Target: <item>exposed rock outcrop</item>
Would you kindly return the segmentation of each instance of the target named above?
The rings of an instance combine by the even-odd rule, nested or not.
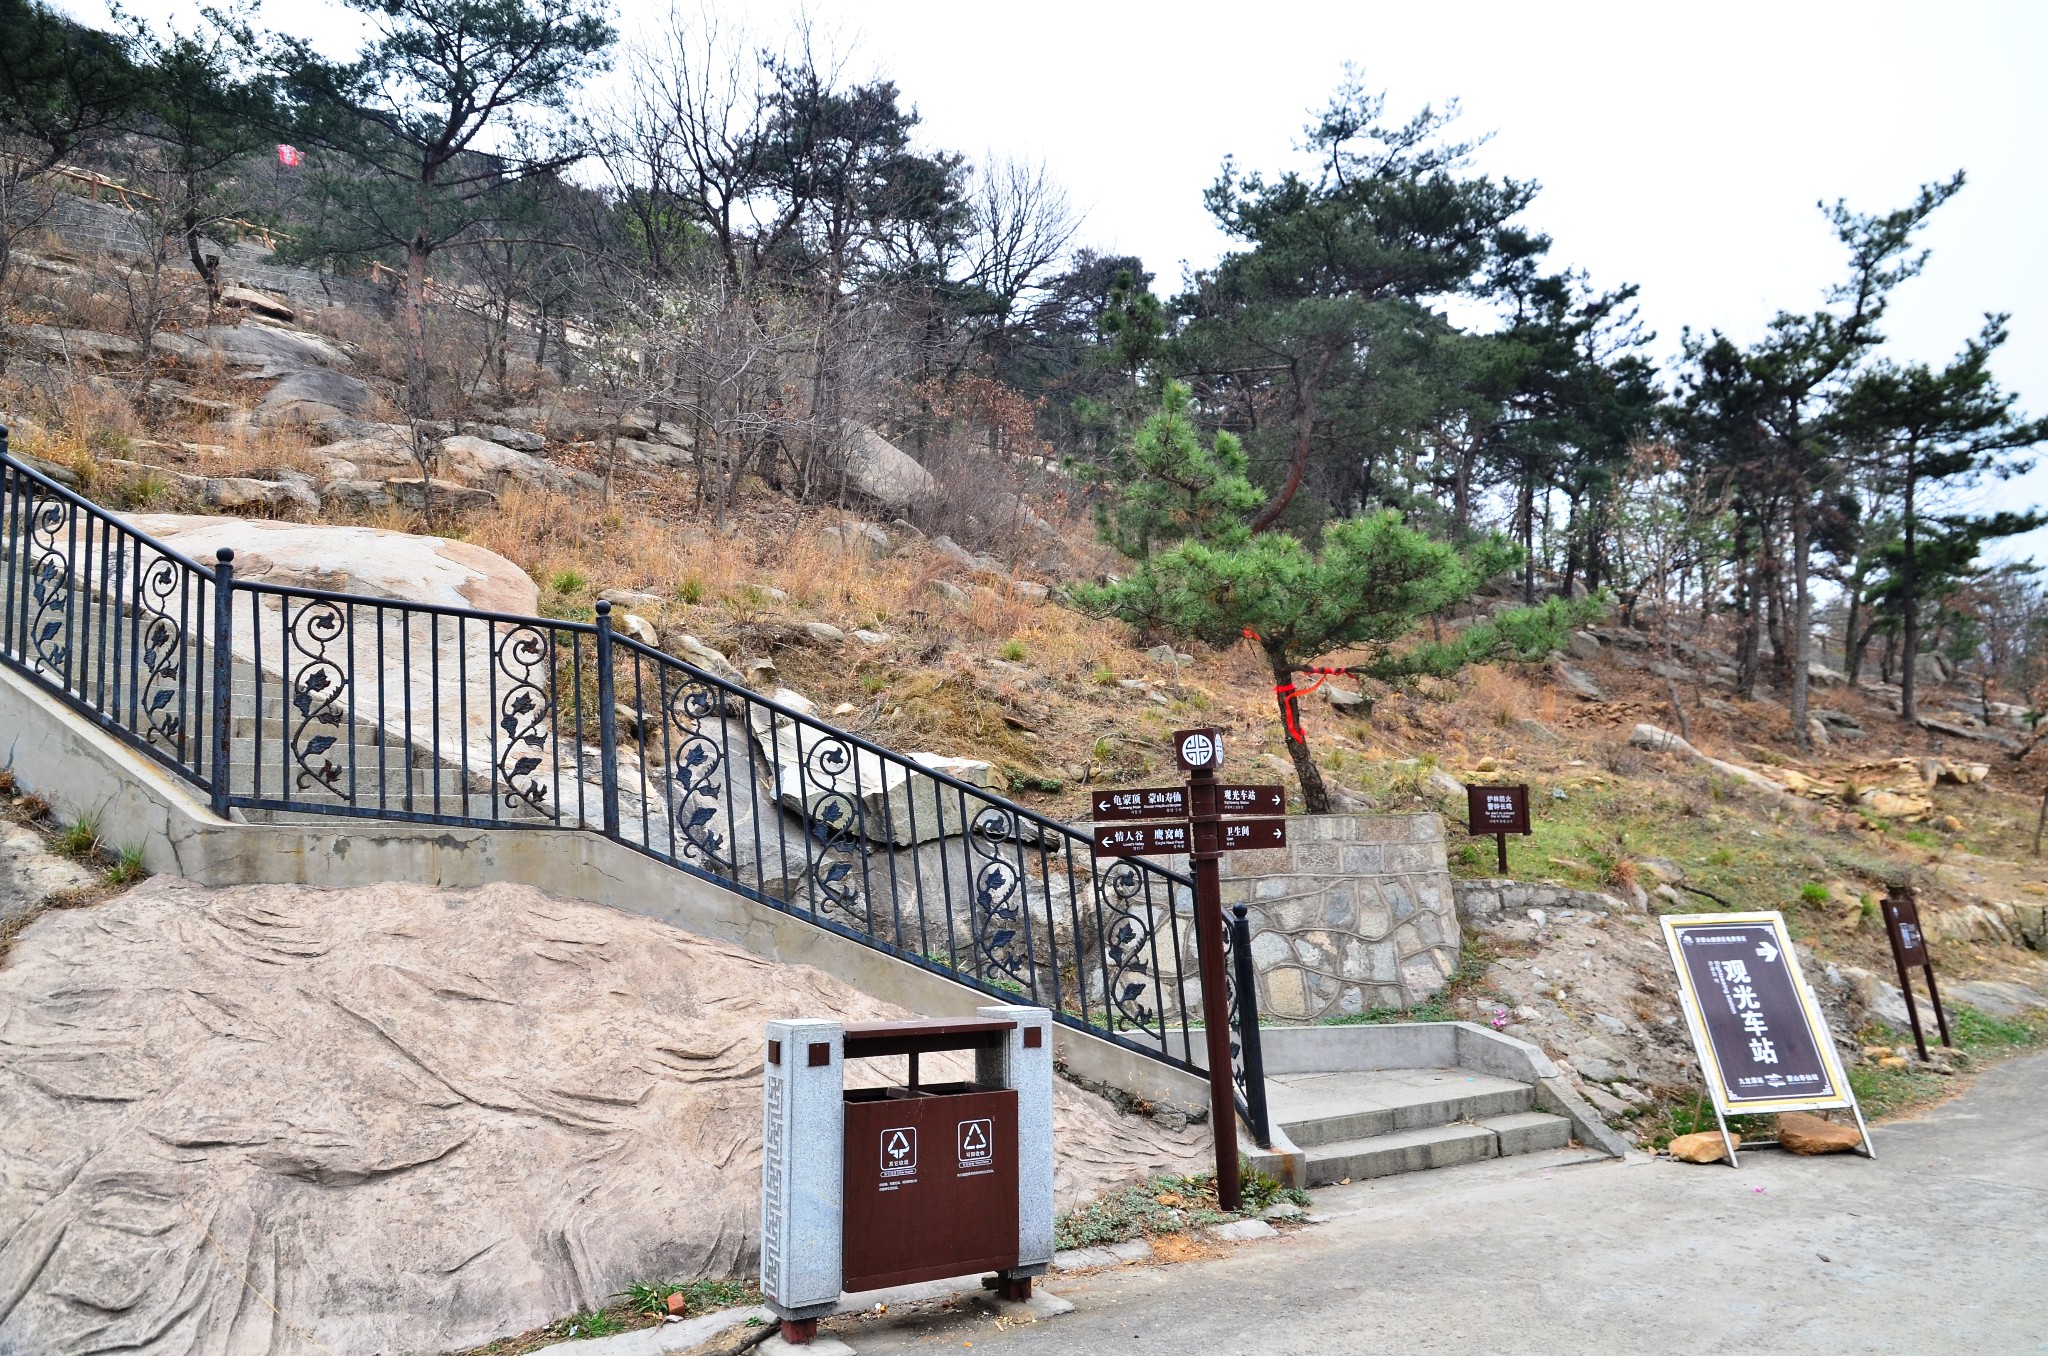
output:
[[[315,1345],[334,1352],[442,1351],[471,1346],[601,1304],[633,1282],[752,1275],[758,1250],[763,1023],[777,1017],[884,1020],[911,1015],[810,967],[774,964],[647,919],[506,884],[465,892],[397,884],[334,892],[278,885],[209,890],[162,877],[99,907],[46,914],[23,935],[0,979],[0,1126],[10,1168],[0,1210],[9,1306],[0,1324],[0,1351],[95,1353],[166,1350],[253,1353]],[[1055,1087],[1056,1197],[1067,1206],[1152,1171],[1194,1171],[1207,1149],[1200,1130],[1171,1133],[1062,1082]],[[972,1076],[967,1061],[927,1056],[927,1080]],[[888,1061],[850,1067],[853,1083],[901,1075]]]

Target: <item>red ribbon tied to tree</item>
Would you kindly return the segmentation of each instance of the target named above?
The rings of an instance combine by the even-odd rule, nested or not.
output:
[[[1301,744],[1307,742],[1297,720],[1297,698],[1318,689],[1328,677],[1355,673],[1353,668],[1311,666],[1293,670],[1299,674],[1314,675],[1314,681],[1304,685],[1293,682],[1274,685],[1274,691],[1280,703],[1286,729],[1290,737]],[[1256,643],[1262,643],[1262,637],[1249,625],[1243,628],[1244,637]]]

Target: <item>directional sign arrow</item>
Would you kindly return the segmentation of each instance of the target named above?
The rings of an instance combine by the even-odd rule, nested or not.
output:
[[[1094,832],[1095,851],[1098,856],[1125,856],[1187,853],[1190,849],[1189,824],[1185,821],[1175,823],[1097,826]]]
[[[1775,962],[1780,953],[1773,943],[1767,940],[1759,943],[1756,953],[1767,963]]]
[[[1199,852],[1225,852],[1284,847],[1287,843],[1284,819],[1255,819],[1201,823],[1196,824],[1196,845]]]
[[[1226,815],[1251,814],[1285,814],[1285,789],[1278,785],[1222,785],[1217,788],[1219,812]]]

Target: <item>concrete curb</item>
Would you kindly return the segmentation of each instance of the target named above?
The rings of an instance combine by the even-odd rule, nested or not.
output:
[[[603,1338],[573,1339],[538,1349],[529,1356],[626,1356],[673,1356],[691,1351],[730,1330],[757,1318],[763,1323],[760,1331],[763,1338],[775,1331],[773,1315],[758,1305],[712,1312],[696,1318]]]

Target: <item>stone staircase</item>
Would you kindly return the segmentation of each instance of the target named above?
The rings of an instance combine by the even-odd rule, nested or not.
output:
[[[1572,1127],[1564,1117],[1535,1110],[1535,1084],[1458,1068],[1405,1068],[1279,1075],[1267,1078],[1268,1106],[1274,1122],[1306,1157],[1306,1186],[1321,1186],[1567,1147]]]
[[[1265,1089],[1273,1142],[1269,1148],[1244,1147],[1254,1167],[1298,1187],[1318,1187],[1522,1155],[1577,1149],[1588,1159],[1623,1156],[1628,1148],[1562,1080],[1555,1065],[1536,1047],[1465,1021],[1334,1026],[1264,1027]]]

